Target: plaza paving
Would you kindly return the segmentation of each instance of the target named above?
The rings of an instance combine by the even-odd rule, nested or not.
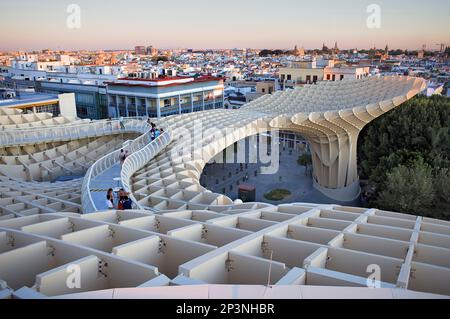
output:
[[[311,167],[308,168],[308,175],[305,174],[305,167],[298,164],[297,159],[303,153],[300,151],[290,151],[287,149],[281,151],[279,170],[276,174],[268,175],[260,174],[260,164],[250,164],[244,165],[241,172],[241,164],[212,164],[208,165],[203,172],[201,180],[201,185],[214,192],[224,194],[234,200],[238,198],[238,185],[246,184],[256,186],[256,201],[274,204],[282,204],[298,202],[303,202],[323,204],[332,204],[337,202],[328,199],[313,187],[313,182],[311,174]],[[263,195],[275,189],[286,189],[290,191],[291,195],[280,201],[271,201],[266,199]],[[255,178],[255,171],[259,172]],[[248,180],[244,177],[248,176]]]
[[[327,198],[313,187],[313,182],[311,174],[312,167],[308,167],[308,175],[305,174],[305,167],[298,164],[297,160],[303,151],[289,151],[289,149],[282,149],[279,164],[279,171],[275,174],[261,174],[261,164],[243,164],[241,169],[241,164],[211,164],[206,166],[201,178],[201,185],[214,192],[224,194],[234,200],[238,198],[238,187],[243,184],[256,186],[256,197],[255,201],[273,204],[284,204],[298,202],[302,202],[324,204],[336,204],[336,202]],[[120,176],[120,164],[116,165],[95,178],[92,182],[91,187],[93,200],[98,209],[107,209],[105,202],[107,188],[115,188],[121,186],[120,182],[114,181],[114,178]],[[291,195],[280,201],[271,201],[265,198],[263,195],[275,189],[286,189],[290,191]]]

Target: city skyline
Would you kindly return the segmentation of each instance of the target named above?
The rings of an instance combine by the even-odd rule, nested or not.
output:
[[[376,4],[380,7],[380,28],[368,28],[367,21],[371,13],[366,10],[374,1],[345,0],[338,4],[328,0],[318,3],[290,0],[273,3],[251,0],[241,3],[235,0],[220,4],[202,0],[186,3],[179,0],[174,0],[170,7],[164,4],[133,0],[123,3],[116,1],[91,1],[81,0],[75,3],[80,9],[80,28],[68,28],[67,21],[72,11],[66,9],[74,2],[41,0],[30,3],[24,0],[4,3],[0,16],[0,28],[7,31],[0,36],[0,51],[52,49],[57,50],[93,50],[132,49],[136,45],[151,45],[161,48],[223,49],[227,48],[288,49],[297,45],[306,49],[321,48],[323,41],[330,47],[337,41],[341,49],[378,47],[383,49],[386,44],[393,49],[418,50],[425,44],[429,50],[438,50],[437,44],[450,42],[450,21],[446,18],[450,10],[450,2],[443,0],[431,0],[426,3],[402,0],[398,1],[379,0]]]

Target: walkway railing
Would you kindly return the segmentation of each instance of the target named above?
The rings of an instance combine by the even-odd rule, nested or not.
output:
[[[92,197],[91,190],[91,184],[92,180],[116,164],[119,160],[120,149],[113,152],[106,155],[94,163],[89,169],[84,177],[81,189],[82,199],[82,208],[84,213],[92,213],[98,210]]]
[[[157,145],[161,139],[166,133],[162,134],[158,139],[151,141],[151,135],[150,126],[145,122],[143,122],[145,127],[144,134],[139,137],[126,146],[106,155],[97,161],[90,167],[83,180],[82,189],[82,205],[84,213],[91,213],[98,210],[92,197],[91,190],[91,185],[93,180],[115,165],[119,163],[119,157],[121,149],[127,150],[130,154],[125,162],[123,168],[128,161],[136,156],[135,154],[150,146]]]
[[[122,121],[118,120],[107,120],[58,125],[41,127],[7,129],[0,132],[0,144],[4,146],[19,145],[29,143],[33,143],[57,141],[79,139],[91,137],[109,135],[122,132],[137,132],[144,133],[148,123],[139,118],[126,118]]]
[[[131,185],[131,179],[134,174],[141,169],[146,165],[155,157],[171,142],[172,138],[172,133],[170,128],[165,128],[166,130],[163,134],[146,146],[140,150],[128,156],[123,166],[122,165],[121,178],[122,184],[125,191],[130,194],[130,198],[136,205],[139,209],[145,209],[149,210],[148,206],[145,208],[140,205],[134,196]]]

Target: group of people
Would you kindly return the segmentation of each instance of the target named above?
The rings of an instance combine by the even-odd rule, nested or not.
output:
[[[129,198],[129,194],[122,188],[118,191],[118,199],[117,206],[115,202],[114,191],[111,187],[106,194],[106,205],[109,209],[126,210],[133,209],[133,201]],[[152,142],[159,137],[165,132],[162,128],[157,128],[155,123],[152,122],[150,118],[146,121],[151,127],[150,134]],[[124,166],[123,165],[129,154],[127,150],[121,149],[119,154],[120,166]],[[125,129],[123,117],[120,117],[119,121],[121,129]],[[108,121],[110,124],[112,130],[112,119],[108,117]]]
[[[114,191],[111,187],[107,192],[106,201],[107,208],[113,210],[113,209],[122,210],[131,210],[133,203],[129,197],[129,193],[125,192],[123,188],[120,189],[118,193],[118,202],[116,206],[115,202]],[[153,141],[163,134],[164,130],[161,128],[157,128],[156,124],[152,122],[150,118],[146,121],[151,127],[150,134],[151,132],[151,141]],[[119,158],[121,166],[122,167],[126,159],[129,155],[128,150],[121,149],[120,151]],[[121,130],[125,128],[123,122],[123,117],[122,116],[119,120]],[[108,121],[110,124],[113,120],[109,117]]]
[[[129,198],[129,194],[122,188],[119,190],[118,195],[118,201],[117,205],[115,205],[114,198],[114,191],[111,187],[107,192],[106,203],[108,209],[127,210],[131,210],[132,208],[133,203],[131,199]]]
[[[150,134],[151,132],[151,141],[153,141],[158,138],[158,137],[164,133],[164,130],[161,128],[157,128],[156,124],[152,122],[151,121],[150,117],[147,121],[147,122],[151,127]]]

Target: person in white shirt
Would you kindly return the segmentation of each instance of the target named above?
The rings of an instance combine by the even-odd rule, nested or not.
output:
[[[111,195],[108,194],[107,197],[106,202],[105,202],[108,209],[114,209],[114,206],[112,200]]]

